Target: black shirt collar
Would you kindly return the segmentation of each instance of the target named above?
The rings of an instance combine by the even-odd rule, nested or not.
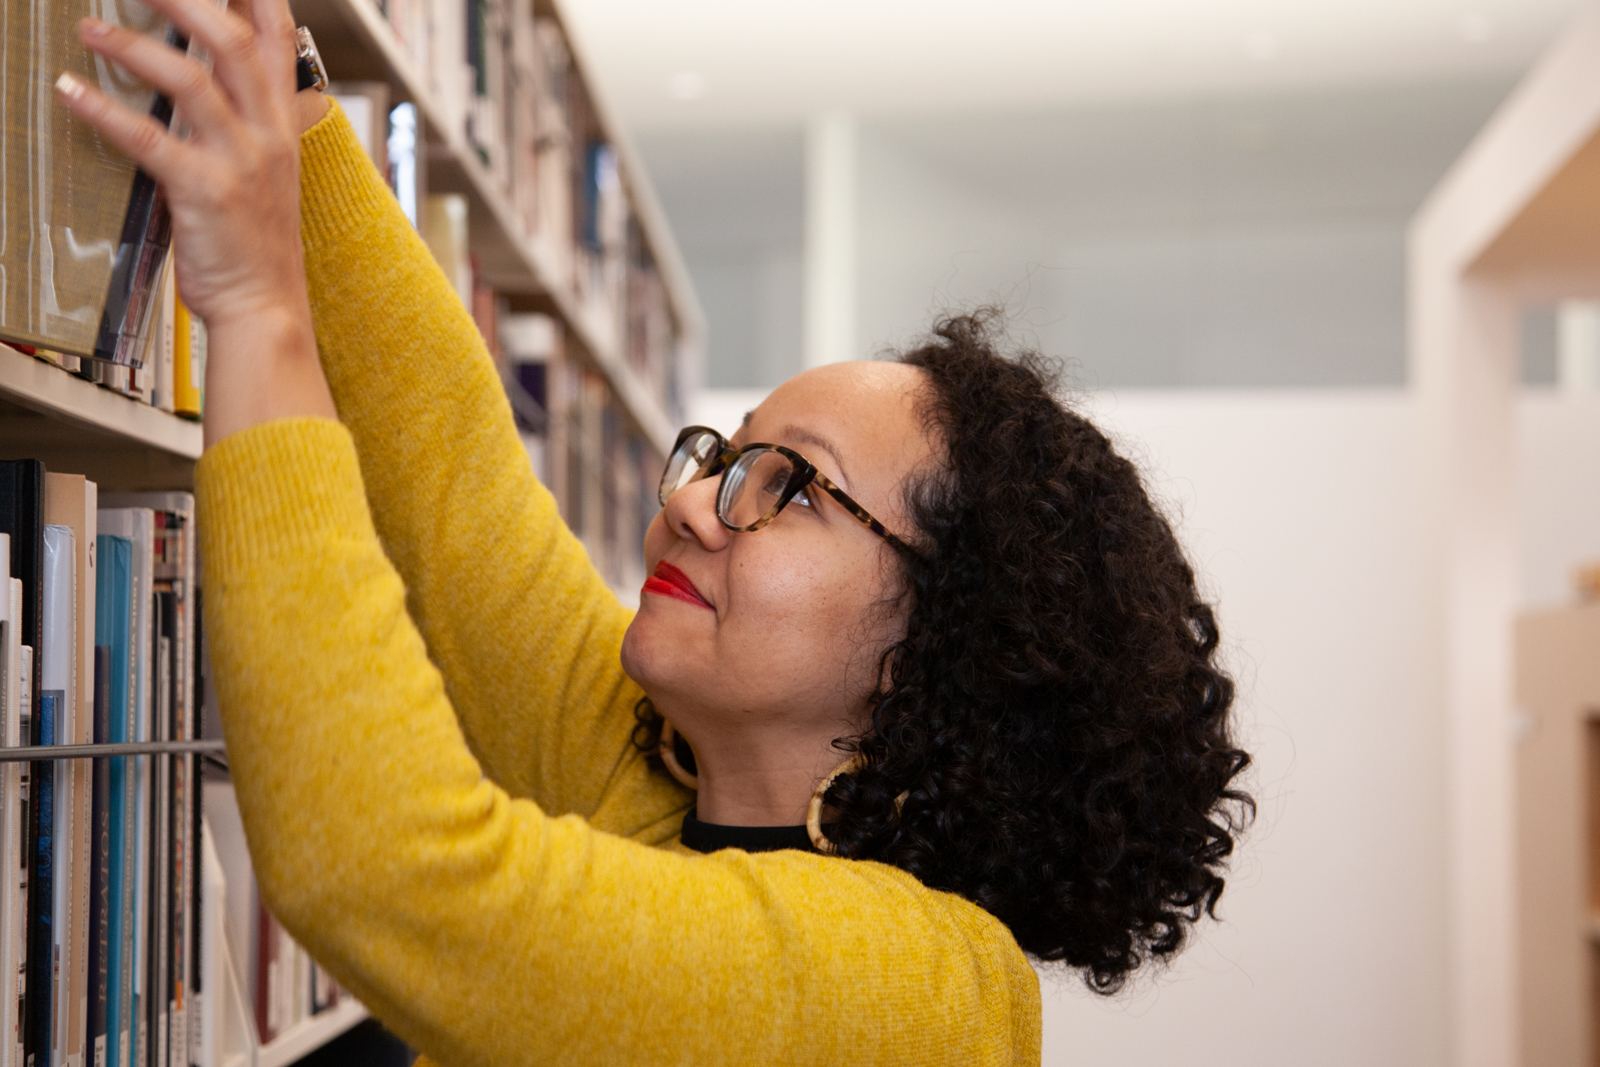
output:
[[[698,819],[696,809],[691,809],[684,817],[681,839],[684,846],[696,852],[709,853],[729,848],[735,848],[751,853],[793,849],[815,852],[805,825],[785,826],[729,826],[703,822]]]

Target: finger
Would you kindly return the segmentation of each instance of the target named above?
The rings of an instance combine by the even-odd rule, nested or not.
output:
[[[80,35],[87,48],[116,62],[169,96],[182,107],[187,121],[201,136],[228,137],[237,121],[236,115],[204,66],[154,38],[95,19],[84,19],[80,24]]]
[[[294,74],[297,54],[295,35],[296,22],[287,0],[245,0],[249,10],[245,15],[255,28],[262,59],[270,71],[283,70],[292,85],[295,80]]]
[[[56,83],[58,95],[70,113],[91,126],[159,182],[171,185],[183,172],[188,150],[165,126],[146,115],[139,114],[68,73],[63,73]]]
[[[206,0],[145,0],[149,6],[169,16],[189,37],[207,50],[212,58],[215,77],[232,100],[239,114],[250,121],[260,121],[273,116],[278,105],[273,96],[292,89],[292,68],[282,78],[267,70],[259,53],[254,26],[238,16]]]

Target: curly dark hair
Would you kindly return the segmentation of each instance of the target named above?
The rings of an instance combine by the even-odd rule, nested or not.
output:
[[[1218,627],[1167,520],[1149,498],[1136,469],[1094,425],[1056,400],[1060,374],[1033,352],[1007,358],[996,351],[998,313],[982,312],[941,320],[928,343],[899,357],[927,374],[932,387],[923,415],[948,456],[944,468],[919,477],[905,490],[918,542],[901,553],[908,620],[904,637],[887,652],[869,729],[835,744],[865,756],[865,767],[835,780],[824,799],[838,817],[826,830],[841,855],[897,865],[928,886],[970,899],[1005,923],[1026,953],[1081,968],[1091,989],[1113,994],[1144,961],[1171,958],[1203,915],[1215,916],[1227,859],[1255,807],[1236,781],[1250,758],[1230,737],[1233,682],[1217,663]],[[636,742],[654,755],[662,719],[641,701]]]

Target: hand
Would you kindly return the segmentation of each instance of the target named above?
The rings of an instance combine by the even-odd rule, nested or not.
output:
[[[255,25],[201,0],[150,0],[214,56],[215,76],[199,63],[151,37],[95,19],[83,19],[78,29],[85,46],[147,81],[169,96],[192,128],[190,140],[182,141],[150,117],[138,114],[81,82],[64,77],[59,87],[67,108],[133,159],[163,186],[171,210],[179,290],[189,308],[210,324],[306,303],[299,234],[298,146],[294,97],[294,23],[283,0],[262,3],[252,13]]]
[[[209,327],[206,432],[208,443],[266,420],[295,415],[335,415],[319,363],[310,315],[299,230],[299,133],[307,109],[295,93],[294,23],[285,0],[257,0],[246,19],[203,0],[147,0],[213,54],[214,72],[155,39],[90,18],[79,24],[86,47],[141,77],[171,97],[193,132],[187,141],[67,74],[58,83],[59,96],[73,115],[92,126],[161,184],[171,210],[178,288],[186,304]]]
[[[305,133],[326,115],[329,107],[329,100],[320,91],[309,89],[297,93],[294,106],[294,125],[297,132],[301,134]],[[253,23],[253,7],[252,0],[228,0],[228,9],[241,17],[244,21]]]

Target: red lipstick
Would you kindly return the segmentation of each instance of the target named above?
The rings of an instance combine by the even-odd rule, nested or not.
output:
[[[662,561],[656,567],[652,576],[643,583],[642,592],[655,594],[673,598],[707,609],[714,610],[713,606],[702,596],[689,578],[681,570],[669,563]]]

